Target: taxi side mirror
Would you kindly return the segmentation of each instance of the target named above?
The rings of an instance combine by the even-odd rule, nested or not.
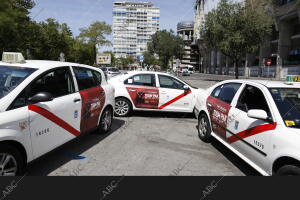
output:
[[[185,92],[186,90],[186,92],[191,90],[189,86],[185,85],[183,88]]]
[[[247,114],[248,117],[251,118],[260,120],[264,120],[264,121],[269,119],[267,112],[263,110],[253,109],[254,110],[249,110]]]
[[[47,92],[41,92],[37,94],[32,97],[31,97],[27,100],[31,103],[47,102],[52,101],[53,99],[53,95]]]

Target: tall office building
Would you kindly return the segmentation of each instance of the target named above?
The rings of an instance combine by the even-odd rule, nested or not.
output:
[[[156,33],[159,29],[160,21],[160,9],[154,6],[154,4],[149,2],[131,2],[123,1],[121,2],[114,2],[113,9],[113,52],[117,58],[124,57],[132,56],[137,58],[144,53],[147,49],[147,44],[150,40],[152,35]]]

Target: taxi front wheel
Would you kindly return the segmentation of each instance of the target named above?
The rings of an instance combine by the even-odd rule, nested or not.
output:
[[[1,144],[0,149],[0,176],[15,176],[22,175],[24,172],[24,168],[25,168],[24,164],[23,159],[20,152],[17,149],[10,145],[5,144]]]
[[[300,176],[300,167],[298,166],[291,165],[288,165],[284,166],[280,168],[279,169],[276,173],[277,176]]]
[[[209,120],[206,114],[202,113],[202,115],[201,113],[198,119],[198,133],[199,137],[202,141],[206,143],[210,143],[211,141],[211,127],[209,121]]]

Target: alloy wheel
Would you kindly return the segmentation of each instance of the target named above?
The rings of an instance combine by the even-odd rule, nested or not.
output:
[[[126,101],[120,100],[116,102],[116,106],[115,111],[117,115],[121,116],[125,116],[129,111],[130,107]]]
[[[0,176],[16,176],[18,167],[17,166],[17,162],[15,158],[10,154],[6,153],[0,153]]]

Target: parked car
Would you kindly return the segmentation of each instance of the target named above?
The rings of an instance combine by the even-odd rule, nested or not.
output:
[[[299,83],[283,82],[278,81],[248,80],[231,80],[222,82],[199,94],[195,108],[195,114],[198,119],[198,131],[200,139],[205,142],[210,142],[212,138],[215,138],[259,172],[264,175],[300,175],[300,87]],[[300,76],[293,79],[294,80],[300,81]]]
[[[121,74],[121,73],[118,68],[114,67],[103,67],[105,68],[101,68],[106,75],[108,79],[112,78],[113,77]]]
[[[162,112],[181,112],[192,113],[195,106],[196,100],[200,89],[195,88],[174,76],[165,73],[153,72],[129,72],[121,76],[115,77],[109,80],[109,83],[113,85],[115,89],[116,106],[115,115],[121,117],[130,115],[133,110],[153,111]]]
[[[106,133],[111,129],[115,102],[113,87],[107,82],[102,71],[90,66],[73,63],[50,61],[25,61],[22,55],[17,53],[4,53],[3,62],[0,62],[0,169],[0,176],[10,176],[21,175],[28,163],[69,141],[81,135],[95,130],[100,133]]]
[[[182,72],[182,76],[190,76],[191,74],[191,72],[187,69],[183,69]]]

